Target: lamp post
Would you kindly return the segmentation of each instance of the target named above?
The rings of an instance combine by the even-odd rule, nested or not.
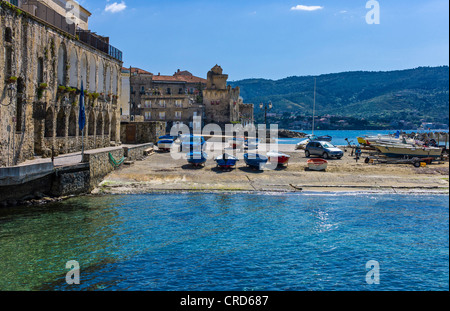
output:
[[[271,101],[267,102],[269,103],[260,103],[260,109],[264,109],[264,114],[265,126],[267,129],[267,111],[272,109],[273,106]]]

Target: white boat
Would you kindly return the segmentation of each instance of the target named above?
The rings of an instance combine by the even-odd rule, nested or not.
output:
[[[296,149],[305,149],[307,144],[312,140],[318,140],[318,137],[314,135],[306,135],[307,138],[303,140],[296,144]]]
[[[325,160],[320,158],[316,158],[312,159],[309,159],[307,162],[309,170],[320,171],[325,171],[328,165],[328,161]]]
[[[380,152],[389,157],[417,157],[421,158],[426,157],[440,157],[442,153],[442,149],[437,147],[414,146],[406,144],[375,144],[374,147],[377,148]]]

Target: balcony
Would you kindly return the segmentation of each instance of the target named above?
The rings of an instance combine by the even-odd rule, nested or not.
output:
[[[122,52],[116,48],[110,45],[106,42],[107,38],[102,37],[90,31],[82,30],[77,30],[76,35],[78,36],[79,40],[85,43],[94,48],[103,52],[120,61],[122,61]]]

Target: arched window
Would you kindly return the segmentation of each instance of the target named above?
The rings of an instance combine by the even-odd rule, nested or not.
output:
[[[113,111],[113,116],[112,116],[110,125],[111,129],[110,134],[110,140],[112,141],[116,141],[116,129],[117,121],[114,113]]]
[[[88,135],[92,136],[95,135],[95,116],[93,111],[91,110],[89,114],[88,125]]]
[[[75,48],[73,48],[70,54],[70,60],[69,79],[69,86],[74,87],[78,87],[79,83],[78,82],[78,57]]]
[[[103,131],[103,115],[100,111],[97,118],[96,131],[96,135],[101,136]]]
[[[47,109],[45,120],[45,132],[44,136],[47,137],[53,137],[53,123],[54,115],[53,110],[51,107]]]
[[[77,124],[75,108],[72,108],[69,116],[69,120],[68,135],[69,136],[73,137],[76,136],[76,132]]]
[[[57,116],[56,125],[56,136],[59,137],[65,137],[66,121],[66,115],[63,108],[61,108]]]
[[[62,85],[66,86],[67,82],[66,80],[67,70],[66,66],[67,56],[66,50],[64,45],[62,44],[61,44],[58,51],[58,62],[57,77],[58,85]]]
[[[5,30],[5,42],[13,43],[12,42],[12,37],[13,39],[12,31],[10,27],[6,27]]]
[[[107,112],[105,113],[104,126],[104,134],[105,136],[109,136],[110,132],[110,124],[109,113]]]

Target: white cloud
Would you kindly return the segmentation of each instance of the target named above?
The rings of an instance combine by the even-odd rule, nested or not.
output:
[[[321,6],[310,6],[302,5],[298,5],[296,6],[291,8],[291,11],[313,11],[323,9],[323,7]]]
[[[123,1],[120,3],[114,2],[114,3],[106,5],[105,10],[107,12],[113,13],[117,13],[122,11],[126,9],[127,6],[126,5],[124,1]]]

